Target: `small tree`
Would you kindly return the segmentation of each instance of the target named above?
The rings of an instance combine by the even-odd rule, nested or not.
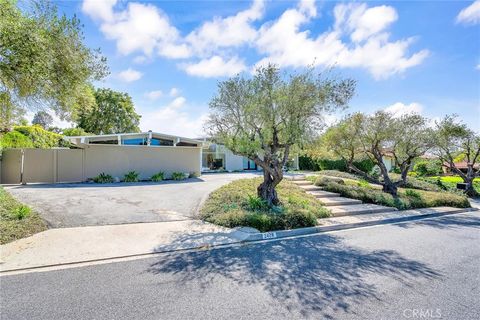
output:
[[[141,116],[136,113],[131,97],[127,93],[117,92],[110,89],[96,89],[94,93],[96,104],[88,110],[79,113],[77,124],[87,132],[91,132],[95,134],[104,134],[130,132],[139,132],[139,122]]]
[[[477,166],[480,160],[480,135],[471,130],[463,123],[457,121],[454,115],[449,115],[444,117],[441,121],[437,121],[435,127],[435,145],[434,152],[451,171],[459,175],[463,180],[466,185],[466,194],[470,196],[474,196],[478,194],[473,187],[473,180],[480,175],[480,171]],[[457,161],[461,159],[466,162],[467,168],[465,173],[457,167]]]
[[[237,76],[218,84],[218,94],[210,102],[211,113],[206,124],[207,131],[217,140],[221,142],[235,154],[245,156],[252,160],[263,169],[264,180],[257,189],[258,196],[266,201],[270,206],[280,204],[275,188],[283,178],[283,169],[293,148],[300,146],[310,139],[320,129],[322,122],[322,117],[327,112],[339,107],[344,107],[351,98],[354,92],[355,84],[354,80],[339,80],[323,79],[311,69],[284,78],[277,67],[270,65],[256,69],[255,75],[251,78],[245,78]]]
[[[384,191],[396,196],[398,188],[407,182],[407,174],[415,159],[425,154],[432,144],[430,131],[426,124],[426,119],[416,114],[405,115],[399,118],[395,118],[387,112],[379,111],[372,115],[357,113],[346,118],[336,125],[328,129],[322,138],[321,144],[346,161],[348,168],[373,183],[381,184]],[[354,159],[366,156],[379,167],[382,179],[361,170],[355,166]],[[401,177],[398,181],[393,181],[383,160],[386,153],[393,155],[395,166],[400,169]]]
[[[34,125],[40,125],[42,128],[47,129],[53,122],[53,118],[50,114],[45,111],[38,111],[34,116],[32,123]]]

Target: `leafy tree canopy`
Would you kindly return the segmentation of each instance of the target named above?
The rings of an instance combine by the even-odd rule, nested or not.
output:
[[[38,111],[34,116],[32,123],[34,125],[38,125],[45,129],[47,129],[53,122],[53,118],[48,112],[44,111]]]
[[[110,89],[96,89],[94,92],[95,104],[91,109],[82,111],[79,115],[77,123],[78,127],[82,128],[87,132],[91,132],[95,134],[105,134],[131,132],[139,132],[139,122],[141,116],[136,113],[131,97],[126,93],[117,92]]]
[[[319,130],[322,126],[323,117],[331,110],[345,107],[354,92],[355,82],[349,79],[345,80],[327,79],[317,74],[311,69],[286,76],[282,74],[277,67],[270,65],[257,69],[254,77],[248,78],[237,76],[218,84],[218,94],[210,102],[211,113],[205,127],[211,136],[224,144],[236,154],[245,156],[254,161],[264,172],[264,181],[258,188],[258,196],[265,200],[269,205],[278,205],[279,203],[275,188],[283,177],[283,169],[293,148],[301,146],[311,139]]]
[[[54,4],[43,0],[22,2],[22,8],[15,0],[0,0],[0,96],[2,105],[12,108],[17,107],[31,109],[40,107],[50,108],[63,119],[72,119],[76,113],[75,108],[83,108],[81,101],[88,98],[88,82],[101,79],[108,74],[105,58],[96,50],[91,50],[84,45],[80,22],[76,17],[68,18],[64,15],[60,16]],[[1,119],[5,112],[11,112],[2,109]]]

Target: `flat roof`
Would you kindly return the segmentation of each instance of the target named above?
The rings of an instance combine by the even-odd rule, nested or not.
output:
[[[184,137],[180,136],[166,134],[150,131],[145,132],[133,133],[123,133],[111,134],[95,135],[69,136],[63,137],[71,142],[76,142],[77,139],[98,140],[104,138],[113,138],[134,136],[147,136],[150,134],[154,137],[164,138],[174,140],[179,140],[185,142],[189,142],[201,145],[203,145],[203,141]]]

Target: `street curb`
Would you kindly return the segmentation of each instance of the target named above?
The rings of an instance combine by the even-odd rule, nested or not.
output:
[[[458,208],[460,209],[446,212],[441,212],[422,214],[405,217],[390,218],[379,220],[343,224],[328,226],[323,226],[309,227],[290,230],[283,230],[261,233],[250,234],[243,242],[248,242],[265,240],[278,239],[299,236],[335,231],[364,227],[396,223],[412,221],[428,218],[437,217],[454,214],[477,211],[480,209],[474,208]]]
[[[460,208],[452,211],[421,214],[406,217],[402,217],[346,224],[327,226],[308,227],[290,230],[283,230],[260,233],[249,233],[238,230],[236,231],[244,235],[236,237],[238,241],[233,241],[229,243],[222,243],[210,245],[204,245],[187,248],[170,249],[152,252],[139,253],[114,257],[91,259],[90,260],[76,261],[39,266],[21,268],[4,270],[0,270],[0,276],[6,276],[24,272],[35,271],[42,271],[42,269],[48,269],[57,267],[68,266],[79,267],[98,262],[105,262],[131,258],[143,258],[152,257],[156,255],[178,252],[188,252],[203,249],[207,250],[214,249],[219,249],[236,245],[243,244],[288,238],[299,236],[306,236],[315,234],[319,234],[327,232],[344,230],[365,227],[397,223],[420,220],[428,218],[438,217],[447,215],[479,211],[480,209],[476,208]]]

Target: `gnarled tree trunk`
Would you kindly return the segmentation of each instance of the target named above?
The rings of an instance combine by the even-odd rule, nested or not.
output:
[[[257,191],[257,195],[261,198],[266,201],[269,206],[276,206],[280,204],[280,202],[275,187],[279,184],[283,177],[283,175],[279,175],[274,172],[271,173],[264,169],[264,181],[258,186]]]

